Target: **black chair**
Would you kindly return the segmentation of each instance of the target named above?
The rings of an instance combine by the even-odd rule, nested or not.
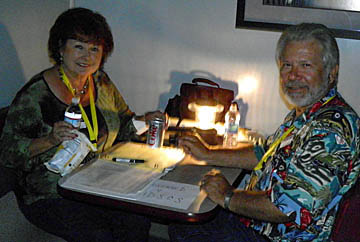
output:
[[[14,189],[16,184],[16,174],[14,170],[12,169],[1,166],[0,167],[0,198],[6,195],[6,194]]]
[[[359,177],[354,187],[349,190],[345,195],[341,201],[338,213],[337,213],[335,222],[331,237],[332,241],[337,242],[345,241],[350,242],[356,242],[360,240],[360,212],[359,214],[360,208],[360,179]]]
[[[0,165],[0,198],[2,197],[15,188],[16,182],[16,174],[14,170],[9,168],[4,167]],[[3,127],[4,125],[6,116],[8,111],[8,107],[5,107],[0,109],[0,135],[1,137]]]
[[[3,126],[4,128],[5,121],[8,111],[9,107],[2,107],[4,108],[0,108],[0,135],[1,137]]]

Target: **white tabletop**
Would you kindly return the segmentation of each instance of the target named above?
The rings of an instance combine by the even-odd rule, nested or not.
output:
[[[165,147],[158,149],[154,149],[149,147],[145,144],[129,142],[115,145],[109,152],[102,154],[100,158],[72,173],[64,177],[59,181],[59,185],[68,195],[87,194],[94,198],[99,197],[105,198],[111,200],[111,204],[116,204],[117,200],[124,206],[124,202],[135,208],[140,208],[132,205],[139,205],[153,215],[176,217],[189,221],[199,221],[210,216],[212,211],[218,206],[207,198],[204,192],[199,192],[198,186],[201,179],[205,174],[213,169],[220,170],[230,183],[234,183],[239,176],[242,170],[235,168],[217,167],[202,165],[192,165],[192,158],[183,154],[181,150],[175,148]],[[135,181],[139,190],[147,188],[139,183],[147,180],[151,182],[159,179],[163,187],[167,187],[164,183],[169,185],[170,189],[175,189],[188,190],[184,196],[193,196],[189,204],[184,207],[180,206],[174,206],[169,203],[158,202],[134,195],[134,191],[128,191],[121,188],[128,187],[130,182]],[[106,161],[104,159],[111,160],[115,157],[128,158],[145,160],[144,164],[133,166],[132,165],[120,166],[112,162]],[[100,175],[100,173],[93,173],[98,169],[96,166],[101,167],[105,167],[113,166],[113,168],[106,168],[106,173]],[[111,177],[111,183],[96,181],[96,179],[102,179],[104,182],[104,175]],[[134,173],[134,167],[139,168],[135,170],[137,178],[129,178],[129,172]],[[172,166],[176,168],[162,173],[165,169]],[[146,176],[145,180],[139,179],[139,176]],[[160,197],[164,196],[169,193],[159,194]],[[93,177],[100,176],[90,179],[89,174]],[[102,199],[101,202],[107,202]]]

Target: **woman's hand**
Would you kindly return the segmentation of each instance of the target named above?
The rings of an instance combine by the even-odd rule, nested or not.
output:
[[[51,132],[48,137],[50,142],[51,143],[55,146],[66,140],[71,140],[77,137],[77,134],[73,133],[73,131],[75,128],[70,124],[64,121],[60,121],[55,123],[53,128]]]
[[[198,137],[194,136],[182,136],[178,138],[178,146],[182,148],[186,154],[188,154],[194,157],[195,159],[200,160],[205,160],[207,159],[210,152],[210,151],[205,145]]]
[[[74,127],[70,124],[64,121],[60,121],[55,123],[53,128],[51,132],[48,136],[41,137],[39,138],[33,139],[29,147],[30,158],[31,157],[33,157],[44,152],[53,147],[60,144],[62,141],[69,140],[73,139],[77,137],[77,134],[73,133]]]
[[[222,206],[224,206],[224,200],[226,193],[230,190],[234,190],[234,189],[229,183],[223,175],[217,170],[213,170],[206,174],[201,181],[200,188],[201,189],[205,191],[210,199],[214,202],[221,205]]]
[[[154,111],[152,112],[148,112],[144,115],[145,117],[145,122],[148,123],[148,122],[157,118],[158,118],[164,121],[166,125],[168,122],[168,115],[165,113],[163,113],[159,111]]]
[[[146,115],[135,116],[135,120],[139,120],[144,121],[147,123],[150,121],[155,119],[158,118],[162,120],[164,120],[165,126],[166,128],[168,123],[169,118],[167,114],[159,111],[151,111],[153,112],[148,112],[144,114]]]

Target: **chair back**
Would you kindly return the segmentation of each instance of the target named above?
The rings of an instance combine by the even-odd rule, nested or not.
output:
[[[5,121],[9,107],[8,106],[6,107],[0,108],[0,136],[1,136],[3,128],[5,124]]]
[[[0,198],[5,195],[12,190],[13,190],[16,182],[16,176],[15,171],[9,168],[4,167],[0,165]],[[0,109],[0,138],[1,136],[6,117],[9,107],[4,107]]]
[[[360,241],[360,179],[359,177],[354,187],[351,188],[344,196],[340,203],[332,233],[331,237],[334,242],[340,242],[344,241],[349,242],[356,242]]]

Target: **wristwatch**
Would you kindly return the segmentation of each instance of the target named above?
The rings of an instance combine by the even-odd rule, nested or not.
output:
[[[229,210],[229,207],[231,199],[234,193],[233,190],[228,190],[225,195],[224,200],[224,208],[225,210]]]

